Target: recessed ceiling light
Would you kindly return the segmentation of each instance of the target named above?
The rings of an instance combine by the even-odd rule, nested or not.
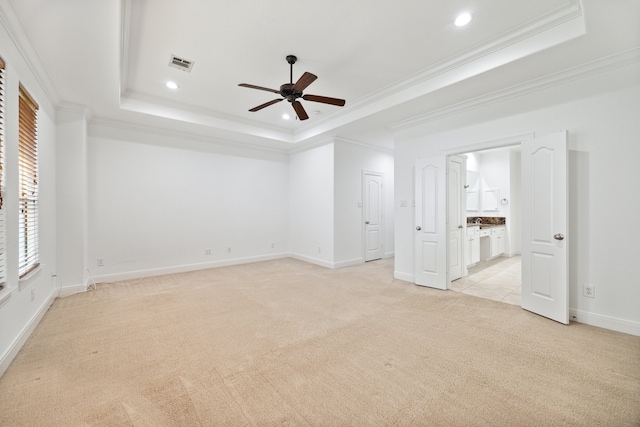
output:
[[[166,81],[166,86],[171,89],[176,90],[174,89],[178,89],[178,84],[172,81],[168,81],[167,83]]]
[[[465,12],[457,16],[454,22],[454,25],[461,27],[467,25],[471,21],[473,17],[471,13]]]
[[[290,115],[286,113],[285,112],[282,116],[282,117],[284,120],[288,120],[290,119]]]

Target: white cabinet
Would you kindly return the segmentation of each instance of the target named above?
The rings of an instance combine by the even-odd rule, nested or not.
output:
[[[497,226],[493,227],[480,229],[481,247],[481,259],[488,260],[504,254],[505,240],[506,227],[502,226]]]
[[[466,247],[465,258],[467,267],[474,265],[480,260],[480,226],[467,226],[466,239]]]
[[[504,252],[504,247],[505,227],[496,227],[491,229],[490,243],[490,257],[493,258],[502,255]]]

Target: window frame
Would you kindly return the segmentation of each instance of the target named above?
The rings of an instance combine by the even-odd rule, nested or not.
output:
[[[39,252],[39,193],[38,170],[38,147],[37,128],[39,106],[24,87],[20,83],[19,88],[19,136],[18,140],[19,192],[18,196],[19,212],[19,258],[18,271],[20,280],[28,280],[30,275],[35,274],[40,267]]]
[[[5,192],[4,170],[5,162],[5,123],[4,121],[6,116],[5,111],[5,65],[4,61],[0,56],[0,291],[8,288],[7,279],[6,248],[6,212],[4,204]]]

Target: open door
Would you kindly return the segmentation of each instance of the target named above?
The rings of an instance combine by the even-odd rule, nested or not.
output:
[[[417,159],[415,169],[415,225],[414,280],[415,284],[441,289],[447,289],[447,254],[446,231],[446,156]]]
[[[522,144],[522,277],[521,304],[524,309],[565,324],[569,324],[568,293],[567,202],[567,137],[566,130],[527,141]]]
[[[453,281],[467,274],[464,252],[464,246],[466,234],[466,195],[464,188],[466,181],[466,157],[450,155],[447,161],[447,183],[448,187],[447,196],[447,206],[448,218],[447,222],[448,232],[448,269],[449,275],[448,280]]]

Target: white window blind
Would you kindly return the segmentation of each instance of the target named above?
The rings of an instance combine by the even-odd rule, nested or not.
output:
[[[38,217],[38,168],[37,123],[38,105],[20,84],[19,93],[19,202],[20,207],[19,224],[19,277],[22,278],[39,266]]]
[[[5,66],[4,62],[0,57],[0,290],[6,285],[6,254],[5,221],[4,194],[5,194],[4,173],[4,119],[5,115],[4,104],[5,106],[4,97],[4,70]]]

